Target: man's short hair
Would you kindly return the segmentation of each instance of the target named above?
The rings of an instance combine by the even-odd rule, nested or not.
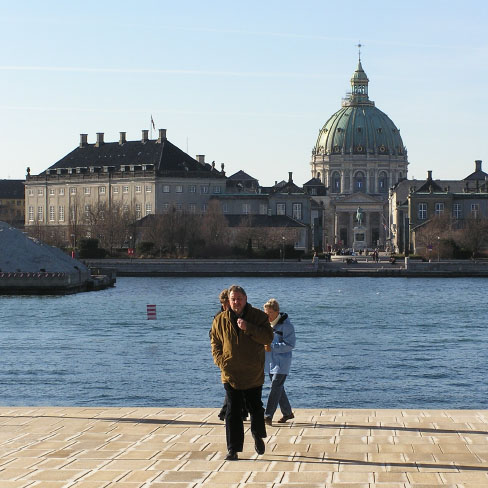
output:
[[[221,291],[219,295],[219,300],[222,304],[228,301],[229,299],[229,293],[227,289],[225,289]]]
[[[279,312],[279,304],[277,300],[273,298],[271,298],[264,304],[264,308],[268,308],[273,310],[277,312]]]
[[[237,285],[233,285],[228,288],[228,293],[230,297],[231,292],[240,293],[245,296],[247,297],[247,295],[244,289],[240,286]]]

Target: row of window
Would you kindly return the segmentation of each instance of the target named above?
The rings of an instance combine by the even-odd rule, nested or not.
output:
[[[359,171],[354,175],[353,182],[353,190],[356,192],[366,192],[366,177],[364,173]],[[339,172],[336,171],[332,173],[331,182],[331,191],[334,193],[341,193],[341,176]],[[378,191],[381,193],[386,193],[388,189],[388,177],[386,172],[380,172],[378,178]],[[344,176],[344,185],[346,190],[350,188],[350,183],[349,176]],[[399,177],[401,178],[402,174],[400,173]]]
[[[13,205],[19,206],[23,206],[23,204],[24,204],[22,200],[17,200],[15,201],[11,200],[7,200],[3,202],[0,199],[0,206],[4,205],[6,206],[10,204],[10,206],[15,206]]]
[[[173,191],[176,193],[184,193],[184,185],[162,185],[162,193],[169,193]],[[210,194],[210,185],[200,185],[199,190],[201,194]],[[197,185],[187,185],[187,193],[197,193]],[[211,191],[215,194],[222,194],[222,186],[214,186]],[[83,187],[83,193],[89,196],[92,192],[92,187]],[[143,185],[135,185],[135,193],[142,193],[143,189]],[[145,185],[143,190],[147,193],[152,193],[152,185]],[[101,185],[98,189],[98,194],[106,194],[106,187]],[[70,187],[68,192],[72,195],[77,194],[77,187]],[[122,193],[129,193],[129,185],[124,185],[121,187]],[[119,186],[113,186],[111,191],[115,194],[119,194],[120,190]],[[44,196],[44,188],[37,188],[37,196]],[[65,195],[65,188],[58,188],[58,195]],[[55,188],[49,188],[49,195],[52,196],[56,194]],[[28,196],[34,196],[34,189],[30,188],[28,191]]]
[[[423,220],[427,219],[427,203],[418,203],[418,216],[419,220]],[[452,212],[454,218],[459,219],[463,218],[462,211],[462,204],[454,202]],[[479,203],[472,203],[471,206],[471,214],[470,214],[472,218],[479,218]],[[444,212],[444,202],[436,202],[435,205],[435,215],[438,216],[442,215]]]
[[[58,208],[57,222],[65,222],[65,207],[61,205]],[[56,207],[52,204],[49,208],[49,222],[56,222]],[[34,222],[35,218],[35,206],[28,206],[28,218],[29,222]],[[37,222],[43,222],[44,216],[44,210],[42,206],[37,206]],[[135,207],[137,219],[142,217],[142,206],[140,203],[136,203]],[[89,218],[91,213],[91,206],[87,203],[84,207],[84,212],[85,218]],[[148,215],[152,213],[152,203],[145,203],[145,215]],[[76,220],[76,214],[75,216],[76,209],[72,207],[71,211],[72,215],[71,216],[72,220]],[[125,213],[129,212],[129,205],[123,205],[122,209]],[[99,217],[103,219],[103,212],[100,213]]]
[[[297,220],[302,220],[303,214],[303,208],[302,203],[292,203],[292,217]],[[286,203],[276,203],[276,215],[286,215]],[[57,222],[65,222],[65,206],[59,205],[58,210]],[[56,222],[56,207],[52,204],[49,208],[49,222]],[[243,203],[241,207],[241,214],[247,215],[251,214],[251,203]],[[34,206],[28,206],[28,220],[33,223],[35,215],[35,210]],[[37,221],[42,222],[44,217],[44,211],[42,206],[37,206]],[[136,218],[142,218],[142,203],[135,203]],[[267,215],[269,207],[265,204],[260,204],[259,211],[260,215]],[[85,203],[84,208],[85,217],[89,218],[91,210],[91,205]],[[145,215],[152,214],[152,203],[145,203]],[[194,203],[190,203],[187,210],[191,213],[196,213],[198,206]],[[170,208],[173,204],[165,203],[162,206],[162,212],[168,212]],[[173,207],[178,211],[184,211],[183,204],[177,202]],[[223,213],[229,213],[229,207],[228,203],[224,202],[222,208]],[[202,204],[200,208],[204,214],[207,210],[207,204]],[[122,209],[125,213],[129,211],[129,207],[126,203]],[[72,219],[75,219],[75,209],[72,209]]]
[[[184,193],[184,185],[162,185],[162,193],[171,193],[173,189],[175,193]],[[210,194],[210,185],[200,185],[200,194]],[[197,193],[197,185],[187,185],[187,193]],[[213,194],[222,194],[222,186],[214,186],[212,189]]]

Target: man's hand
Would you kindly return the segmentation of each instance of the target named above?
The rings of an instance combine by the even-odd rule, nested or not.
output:
[[[238,318],[237,321],[238,326],[240,329],[245,331],[247,327],[247,325],[246,321],[241,318]]]

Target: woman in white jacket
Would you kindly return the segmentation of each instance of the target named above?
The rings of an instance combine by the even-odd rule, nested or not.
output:
[[[269,320],[274,332],[274,337],[272,343],[265,348],[266,352],[265,363],[265,373],[269,374],[271,381],[271,389],[269,395],[265,412],[265,423],[272,426],[272,418],[279,404],[282,416],[277,423],[284,423],[294,417],[284,386],[285,381],[290,369],[292,357],[292,350],[294,349],[296,340],[295,335],[295,330],[286,313],[280,313],[278,301],[273,298],[264,304],[264,310],[268,316]]]

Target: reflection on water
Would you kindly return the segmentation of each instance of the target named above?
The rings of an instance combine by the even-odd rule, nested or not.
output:
[[[115,289],[62,297],[0,297],[0,384],[2,405],[218,406],[224,396],[219,374],[211,359],[208,333],[212,318],[218,308],[218,292],[236,281],[244,287],[253,306],[260,307],[271,297],[276,297],[295,325],[298,338],[291,373],[287,381],[287,389],[293,407],[408,408],[484,408],[487,394],[486,375],[488,340],[484,307],[486,280],[480,279],[331,278],[119,278]],[[147,320],[146,304],[157,304],[157,320]]]

